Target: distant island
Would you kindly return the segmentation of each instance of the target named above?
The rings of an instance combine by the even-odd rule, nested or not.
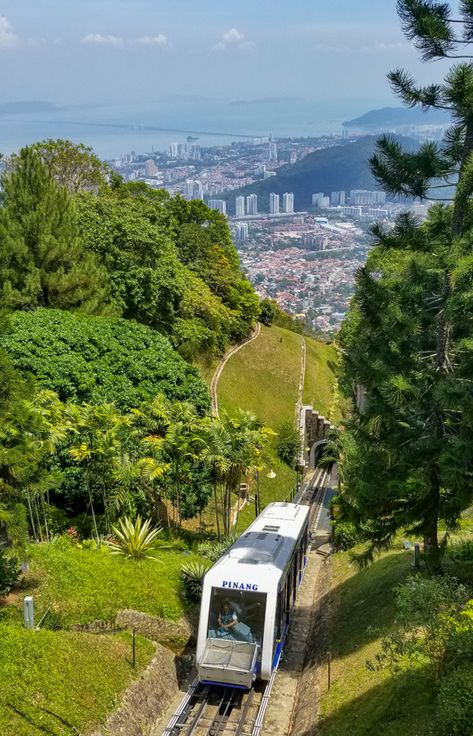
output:
[[[43,101],[20,101],[16,102],[12,102],[0,103],[0,116],[11,114],[26,114],[40,112],[46,112],[58,110],[59,106],[54,103]]]
[[[343,126],[347,128],[376,132],[387,129],[421,125],[447,125],[449,121],[449,116],[447,112],[440,110],[435,110],[423,111],[417,108],[391,107],[386,107],[372,110],[359,117],[344,122]]]

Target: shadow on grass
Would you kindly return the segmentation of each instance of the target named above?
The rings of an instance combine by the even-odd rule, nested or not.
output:
[[[395,587],[402,583],[411,572],[411,556],[404,552],[394,552],[375,561],[371,566],[358,571],[332,588],[330,592],[318,599],[318,610],[322,611],[327,606],[330,611],[328,627],[330,633],[329,640],[321,646],[314,647],[308,654],[306,660],[306,667],[326,663],[327,649],[331,651],[332,659],[345,657],[390,632],[394,626],[395,608]],[[307,616],[314,614],[312,608],[307,608]]]
[[[25,711],[10,703],[5,703],[5,706],[23,721],[27,723],[37,730],[50,736],[59,736],[59,734],[64,734],[64,728],[66,728],[68,732],[74,736],[80,736],[79,731],[70,723],[67,720],[50,710],[41,706],[37,706],[41,714],[38,719],[34,718],[27,713]],[[50,726],[44,723],[44,714],[51,716],[55,725],[59,727],[60,731],[52,730]]]
[[[431,734],[435,711],[435,691],[432,680],[426,671],[419,669],[386,678],[379,684],[361,695],[350,700],[337,707],[337,701],[344,697],[340,686],[335,682],[329,695],[326,697],[328,712],[321,720],[317,733],[321,736],[425,736]],[[314,736],[314,731],[311,729],[294,734],[294,736]]]

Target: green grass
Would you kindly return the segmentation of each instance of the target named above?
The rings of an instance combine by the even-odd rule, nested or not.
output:
[[[300,373],[301,347],[300,336],[283,328],[263,326],[259,337],[230,358],[222,374],[218,387],[219,409],[224,409],[230,413],[239,407],[253,412],[267,426],[274,430],[284,421],[294,421]],[[260,500],[261,508],[273,501],[285,499],[296,484],[296,473],[278,458],[274,446],[271,441],[266,460],[267,469],[260,472]],[[236,529],[240,532],[244,530],[254,518],[254,505],[246,506],[240,514]],[[277,473],[274,479],[267,479],[268,468]],[[255,493],[255,483],[253,479],[249,494]]]
[[[261,335],[230,358],[220,378],[218,390],[219,408],[231,412],[239,407],[253,412],[268,426],[275,429],[283,420],[293,420],[297,398],[300,371],[301,349],[300,335],[274,326],[270,328],[262,326]]]
[[[51,603],[65,625],[83,623],[100,619],[111,620],[122,608],[131,608],[162,617],[176,620],[183,614],[185,605],[181,592],[179,577],[181,565],[196,556],[173,550],[160,550],[157,560],[144,560],[140,562],[112,555],[104,550],[84,550],[62,541],[54,545],[41,544],[30,547],[31,566],[26,579],[28,588],[21,594],[33,594],[38,613],[44,612]]]
[[[117,704],[119,696],[137,675],[128,662],[131,656],[131,638],[129,634],[111,635],[96,635],[62,631],[27,631],[19,626],[1,623],[0,630],[0,733],[6,736],[37,736],[42,733],[58,736],[76,733],[84,734],[105,720],[106,716]],[[137,636],[137,654],[138,672],[148,664],[154,653],[153,644]]]
[[[430,680],[421,669],[393,676],[389,671],[369,671],[365,664],[380,650],[381,637],[393,629],[395,612],[393,588],[411,572],[412,555],[405,552],[394,551],[384,555],[368,568],[362,571],[350,564],[348,553],[335,554],[332,588],[332,614],[330,624],[331,631],[329,648],[332,654],[332,689],[323,695],[321,706],[323,718],[319,736],[379,736],[427,736],[434,711],[433,690]]]
[[[322,414],[328,417],[333,409],[333,392],[335,381],[335,377],[334,373],[337,363],[337,355],[335,350],[332,346],[307,337],[306,340],[307,356],[307,360],[304,390],[304,403],[311,405]]]

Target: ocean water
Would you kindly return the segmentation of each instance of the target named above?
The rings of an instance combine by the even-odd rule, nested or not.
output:
[[[201,146],[228,145],[233,141],[271,135],[275,137],[304,137],[341,133],[343,119],[350,117],[351,111],[330,110],[320,101],[287,98],[246,101],[220,101],[197,99],[179,99],[137,104],[79,105],[57,106],[45,111],[0,114],[0,152],[7,154],[36,141],[51,138],[65,138],[91,146],[101,158],[111,159],[132,151],[139,153],[167,150],[173,141],[182,142],[189,135],[194,135]]]

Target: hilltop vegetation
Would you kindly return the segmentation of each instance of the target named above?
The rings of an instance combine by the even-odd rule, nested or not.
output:
[[[293,192],[298,211],[312,207],[312,193],[356,189],[374,189],[375,181],[369,169],[368,160],[374,151],[376,139],[370,135],[349,144],[339,144],[313,152],[294,164],[284,166],[278,169],[276,176],[252,184],[232,192],[225,196],[228,210],[234,214],[235,196],[254,193],[258,195],[259,211],[268,211],[269,193],[274,192],[281,195],[285,192]]]

